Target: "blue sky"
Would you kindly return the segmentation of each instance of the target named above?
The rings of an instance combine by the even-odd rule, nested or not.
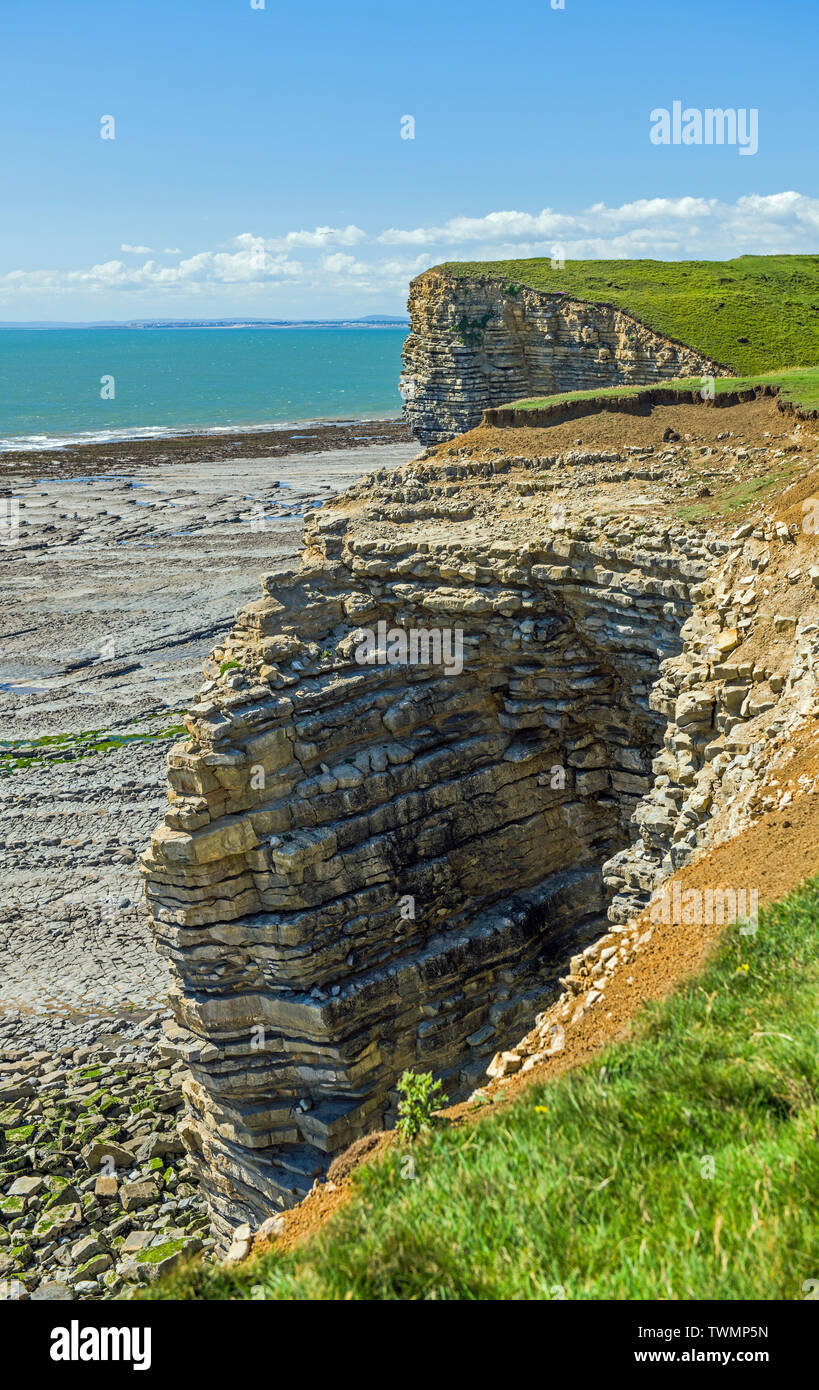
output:
[[[683,7],[649,0],[566,0],[562,10],[543,0],[339,3],[220,0],[3,0],[0,125],[3,170],[0,227],[0,319],[79,319],[190,315],[319,316],[403,311],[410,276],[441,259],[549,254],[556,244],[572,255],[724,256],[750,251],[819,251],[816,52],[819,27],[818,0],[691,0]],[[677,100],[691,108],[757,109],[760,148],[750,157],[732,145],[653,145],[650,113]],[[100,139],[101,117],[114,116],[115,140]],[[415,119],[414,139],[400,138],[404,116]]]

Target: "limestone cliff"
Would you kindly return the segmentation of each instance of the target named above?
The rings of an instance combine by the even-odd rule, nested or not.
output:
[[[171,808],[144,861],[156,940],[175,970],[176,1045],[191,1064],[186,1131],[220,1233],[302,1196],[338,1149],[395,1118],[396,1078],[408,1067],[442,1076],[453,1099],[470,1091],[495,1053],[519,1039],[556,983],[568,954],[606,928],[603,868],[630,841],[632,813],[651,786],[651,761],[659,755],[667,717],[651,698],[660,660],[681,652],[683,628],[704,596],[707,577],[729,545],[723,538],[656,518],[650,531],[628,511],[656,471],[649,458],[577,451],[532,459],[475,458],[465,453],[373,476],[309,519],[301,568],[265,575],[262,599],[248,607],[207,668],[209,679],[186,722],[191,735],[170,756]],[[451,642],[462,643],[459,661],[441,661]],[[572,485],[553,500],[567,471]]]
[[[447,440],[479,423],[483,410],[520,398],[627,384],[649,384],[686,376],[730,375],[728,369],[683,344],[664,338],[624,311],[608,304],[588,302],[563,293],[550,294],[495,279],[456,278],[432,269],[412,281],[409,294],[410,332],[405,344],[401,387],[406,418],[414,434],[425,444]]]
[[[805,565],[805,551],[815,551],[814,533],[803,534],[798,524],[768,521],[764,524],[747,523],[732,534],[725,561],[711,571],[703,602],[696,606],[681,631],[683,651],[663,663],[649,703],[667,719],[662,750],[653,762],[654,783],[635,813],[636,838],[604,867],[605,884],[613,896],[608,915],[614,923],[626,923],[648,903],[653,892],[717,832],[722,839],[736,835],[751,815],[778,803],[766,798],[761,789],[783,732],[791,733],[815,709],[819,674],[819,569]]]
[[[819,786],[816,753],[819,706],[819,566],[805,567],[806,555],[815,560],[815,537],[783,523],[740,527],[683,629],[684,650],[664,663],[650,703],[667,717],[662,750],[653,763],[654,782],[635,812],[636,839],[603,866],[604,883],[611,896],[609,931],[571,957],[557,997],[546,1001],[532,1028],[513,1048],[498,1052],[487,1069],[490,1087],[504,1086],[510,1076],[533,1071],[575,1043],[585,1023],[604,1034],[611,1007],[634,985],[642,953],[650,951],[655,930],[671,927],[670,941],[692,923],[714,930],[739,918],[741,937],[756,934],[760,884],[767,876],[769,865],[752,863],[753,851],[740,839],[770,813],[777,819],[766,838],[775,848],[777,868],[791,860],[791,826],[799,825],[789,888],[819,868],[814,805]],[[686,866],[691,869],[694,888],[686,887]],[[682,869],[672,890],[668,877]]]
[[[814,706],[819,652],[819,569],[811,562],[815,535],[771,516],[739,527],[673,518],[680,494],[701,495],[701,478],[732,480],[804,462],[772,402],[733,408],[761,416],[764,443],[752,451],[724,441],[727,410],[684,407],[710,434],[657,445],[569,446],[576,424],[545,430],[481,430],[425,460],[377,473],[309,517],[300,567],[273,571],[206,668],[207,681],[169,760],[170,808],[143,861],[155,936],[176,977],[170,1046],[191,1065],[184,1133],[221,1237],[299,1199],[352,1139],[395,1121],[397,1079],[405,1068],[433,1071],[456,1100],[508,1053],[512,1069],[545,1044],[538,1033],[516,1046],[551,999],[569,1021],[572,989],[604,990],[565,965],[627,925],[670,871],[738,821],[732,800],[740,786],[759,795],[770,741]],[[608,415],[600,429],[629,436],[637,424]]]

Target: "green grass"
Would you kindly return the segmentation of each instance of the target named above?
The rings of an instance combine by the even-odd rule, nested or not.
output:
[[[659,333],[688,344],[740,374],[797,366],[806,366],[819,362],[819,256],[801,255],[744,256],[728,261],[660,261],[650,260],[568,261],[564,269],[551,269],[550,259],[445,263],[434,268],[458,279],[502,279],[506,295],[514,301],[521,285],[549,293],[562,292],[593,302],[604,302],[623,309]]]
[[[706,503],[696,503],[676,508],[676,515],[684,520],[697,521],[709,520],[717,516],[728,517],[754,504],[764,502],[768,493],[775,489],[782,489],[791,478],[795,465],[786,465],[779,470],[736,483],[711,496]]]
[[[142,743],[182,737],[188,732],[183,724],[171,724],[158,730],[129,733],[108,732],[104,730],[92,730],[43,736],[30,739],[0,740],[0,777],[7,776],[16,771],[47,764],[66,762],[113,751],[131,743]],[[164,720],[186,711],[169,711],[130,719],[131,724],[145,725],[158,718]]]
[[[744,937],[730,927],[705,970],[664,1002],[644,1008],[628,1041],[609,1048],[594,1063],[530,1090],[502,1110],[486,1105],[473,1125],[449,1126],[357,1173],[351,1200],[312,1241],[287,1255],[268,1254],[233,1270],[193,1261],[141,1297],[175,1299],[585,1299],[803,1299],[802,1281],[819,1277],[819,1061],[817,1049],[817,998],[819,994],[819,878],[760,915],[758,934]],[[414,1158],[415,1178],[403,1176],[407,1154]]]
[[[748,391],[755,387],[767,385],[776,388],[782,398],[805,410],[819,411],[819,367],[814,366],[764,373],[742,377],[714,378],[715,395]],[[533,411],[579,402],[603,399],[638,399],[658,389],[676,391],[683,397],[688,397],[692,391],[699,394],[703,385],[703,377],[675,379],[649,386],[617,386],[565,392],[544,397],[515,400],[499,409],[513,409],[520,412]]]

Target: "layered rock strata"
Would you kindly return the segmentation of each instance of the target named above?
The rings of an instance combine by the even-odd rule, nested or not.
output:
[[[223,1241],[238,1221],[257,1226],[273,1207],[299,1199],[346,1144],[395,1118],[396,1080],[405,1068],[434,1071],[453,1099],[469,1091],[494,1054],[522,1036],[571,955],[606,929],[602,867],[630,839],[632,814],[649,789],[667,718],[650,700],[660,661],[680,654],[683,631],[728,543],[711,533],[694,534],[658,515],[649,527],[634,515],[651,470],[633,459],[574,451],[558,457],[415,462],[393,473],[377,473],[309,519],[301,567],[274,570],[205,670],[209,678],[186,721],[190,736],[169,757],[170,809],[143,862],[155,935],[175,974],[173,1039],[192,1072],[184,1134]],[[582,502],[554,507],[550,495],[566,470],[580,481]],[[606,487],[582,494],[585,474],[605,479]]]
[[[659,764],[664,768],[636,815],[642,832],[636,843],[604,866],[604,882],[613,893],[609,930],[571,957],[559,993],[536,1017],[534,1025],[513,1047],[497,1052],[486,1071],[490,1082],[503,1086],[508,1078],[531,1071],[565,1050],[577,1025],[591,1012],[603,1025],[618,988],[634,986],[634,964],[651,943],[657,922],[677,928],[690,921],[718,928],[739,918],[742,932],[752,936],[757,929],[759,880],[751,869],[718,870],[710,887],[692,892],[677,883],[678,897],[667,881],[674,870],[712,847],[733,840],[766,813],[783,811],[819,794],[815,752],[819,697],[819,593],[805,616],[792,618],[789,630],[783,628],[776,656],[781,674],[773,677],[775,700],[762,688],[772,680],[750,666],[740,680],[750,686],[742,702],[749,717],[737,721],[730,692],[738,664],[716,660],[716,666],[730,666],[728,677],[700,668],[703,681],[696,728],[686,721],[684,734],[673,709]],[[703,660],[695,628],[679,658],[670,664],[662,680],[666,697],[683,683],[682,669],[690,659]],[[686,741],[693,733],[707,740],[697,768]],[[691,711],[690,688],[676,695],[683,711]],[[783,824],[783,852],[787,855],[787,819]],[[474,1099],[486,1095],[486,1083],[472,1094]]]
[[[633,820],[640,834],[608,862],[603,872],[607,889],[613,895],[608,914],[612,923],[629,923],[648,903],[667,877],[718,836],[723,839],[735,836],[753,815],[778,804],[761,790],[776,737],[814,710],[819,679],[819,569],[805,562],[815,558],[815,537],[796,524],[770,520],[761,524],[745,523],[730,537],[728,553],[710,576],[702,597],[681,630],[683,651],[663,663],[649,703],[667,720],[662,749],[652,764],[654,776],[649,794],[639,803]]]
[[[632,316],[611,305],[583,301],[565,293],[545,293],[496,279],[457,278],[432,269],[412,281],[409,294],[410,332],[405,344],[401,387],[406,418],[414,434],[426,445],[447,440],[479,423],[484,410],[526,397],[551,395],[557,392],[625,385],[648,385],[680,377],[731,375],[727,368],[682,343],[663,337]]]
[[[800,460],[778,511],[775,504],[730,532],[680,632],[682,651],[662,662],[649,704],[666,720],[662,749],[652,763],[652,787],[636,806],[633,840],[603,866],[604,885],[610,896],[608,931],[571,957],[557,996],[536,1017],[534,1027],[513,1047],[497,1052],[486,1071],[492,1085],[504,1085],[509,1077],[535,1069],[569,1045],[572,1031],[592,1010],[603,1025],[617,989],[632,987],[636,959],[648,948],[657,922],[679,929],[692,922],[718,928],[738,916],[745,934],[755,933],[761,882],[769,865],[753,866],[739,839],[734,867],[726,854],[711,878],[698,866],[711,850],[729,845],[769,813],[793,815],[793,823],[804,825],[819,792],[816,734],[819,727],[819,526],[819,474],[815,439],[801,441],[813,453],[811,482],[798,479]],[[668,878],[689,863],[703,889],[671,889]],[[795,881],[816,868],[816,858],[797,858],[792,873]],[[791,820],[780,819],[781,851],[787,864]],[[748,463],[748,450],[728,446],[726,462]],[[783,451],[774,449],[764,463],[782,467]]]

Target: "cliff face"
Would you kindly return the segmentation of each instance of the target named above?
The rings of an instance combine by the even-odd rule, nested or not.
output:
[[[659,654],[680,651],[680,632],[721,543],[663,525],[650,538],[621,510],[599,518],[546,513],[555,458],[501,465],[493,459],[427,463],[371,478],[314,517],[307,526],[302,568],[267,574],[262,599],[248,608],[206,670],[211,677],[187,720],[191,737],[170,756],[171,808],[144,862],[156,941],[175,971],[176,1045],[191,1064],[186,1135],[220,1233],[299,1198],[352,1139],[395,1119],[395,1081],[405,1068],[432,1070],[454,1100],[471,1090],[496,1051],[517,1041],[555,985],[568,954],[605,929],[602,865],[629,840],[629,820],[649,784],[665,721],[649,704]],[[632,467],[615,455],[578,456],[574,469],[603,467],[610,481],[633,479]],[[520,517],[525,499],[537,506],[536,520]]]
[[[414,434],[425,444],[445,441],[479,423],[483,410],[525,397],[627,384],[644,385],[686,376],[731,374],[722,365],[683,345],[664,338],[618,308],[577,300],[566,294],[547,294],[499,280],[457,279],[432,269],[412,281],[409,294],[410,332],[405,344],[401,386],[406,418]]]
[[[662,750],[653,763],[654,781],[633,818],[638,835],[604,867],[604,881],[612,897],[608,915],[613,923],[627,924],[673,871],[681,867],[716,830],[722,840],[735,836],[755,816],[778,805],[776,795],[767,797],[762,785],[771,767],[776,746],[787,755],[788,735],[815,710],[819,672],[819,570],[805,568],[806,551],[813,560],[813,534],[770,521],[767,525],[739,527],[723,563],[712,570],[705,602],[697,606],[682,628],[683,651],[662,664],[649,704],[666,719]]]
[[[564,443],[550,455],[512,456],[500,445],[527,432],[484,429],[431,458],[372,476],[309,518],[300,568],[275,570],[206,667],[207,681],[169,760],[170,808],[143,861],[155,937],[176,975],[169,1045],[191,1065],[183,1134],[224,1244],[236,1223],[258,1224],[277,1206],[297,1201],[349,1142],[396,1119],[396,1080],[405,1068],[434,1072],[457,1100],[486,1072],[525,1067],[552,1043],[535,1018],[565,1026],[605,995],[606,971],[629,952],[617,940],[663,879],[717,834],[731,834],[767,795],[762,786],[774,742],[814,710],[819,659],[819,569],[812,564],[814,534],[770,518],[737,529],[669,519],[700,457],[713,484],[782,465],[770,430],[789,431],[770,404],[760,403],[765,444],[751,451],[724,443],[729,413],[688,405],[679,444],[576,449]],[[561,435],[559,428],[528,433],[545,442]],[[707,441],[690,431],[707,419]]]

